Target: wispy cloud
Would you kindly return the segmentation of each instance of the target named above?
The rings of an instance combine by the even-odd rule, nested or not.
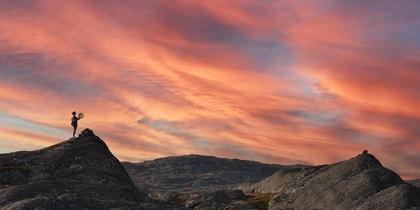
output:
[[[122,160],[139,161],[163,156],[196,153],[288,164],[300,163],[325,164],[349,158],[367,149],[378,156],[386,166],[407,177],[420,176],[415,153],[420,147],[416,142],[417,131],[416,126],[420,119],[419,71],[420,17],[417,13],[420,6],[416,1],[357,2],[327,1],[260,1],[256,2],[232,1],[199,2],[195,1],[127,1],[123,2],[101,1],[68,2],[64,1],[2,1],[0,5],[0,107],[2,146],[9,150],[29,149],[15,144],[16,139],[38,148],[52,143],[57,139],[64,140],[63,133],[72,132],[69,124],[71,111],[84,112],[86,116],[80,123],[81,129],[88,127],[107,141],[113,152]],[[17,123],[6,125],[11,119]]]

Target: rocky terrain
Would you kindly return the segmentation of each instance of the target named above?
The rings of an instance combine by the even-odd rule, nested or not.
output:
[[[410,184],[419,188],[420,188],[420,179],[413,179],[411,180],[406,180],[406,182]]]
[[[197,209],[256,209],[247,200],[253,198],[245,195],[241,190],[233,190],[238,184],[246,182],[255,182],[263,179],[282,169],[298,167],[303,166],[286,166],[271,164],[265,164],[253,161],[221,158],[191,154],[191,155],[180,156],[161,158],[155,160],[136,163],[123,162],[123,164],[136,186],[140,191],[147,192],[150,197],[161,202]]]
[[[386,168],[372,155],[366,152],[346,161],[328,165],[312,166],[292,166],[270,165],[249,161],[219,158],[208,156],[192,155],[163,158],[136,164],[130,163],[123,163],[136,186],[156,200],[169,203],[176,203],[192,209],[420,209],[420,190],[404,181],[394,172]],[[258,198],[265,200],[259,205],[254,200]]]
[[[87,129],[79,137],[36,151],[23,151],[0,155],[0,209],[35,209],[39,210],[50,209],[165,209],[165,206],[154,204],[147,195],[138,191],[122,165],[112,154],[104,142],[91,131]]]
[[[253,161],[233,159],[219,158],[211,156],[192,155],[169,157],[134,164],[127,162],[122,163],[138,189],[145,192],[149,192],[152,197],[161,194],[165,194],[172,192],[187,194],[199,194],[204,192],[231,189],[239,183],[248,182],[255,182],[263,179],[284,168],[299,166],[285,166],[270,164],[265,164]]]
[[[105,143],[90,130],[86,129],[77,137],[43,149],[34,151],[24,151],[5,154],[0,154],[0,209],[111,209],[128,210],[157,209],[161,210],[174,209],[216,210],[303,209],[420,209],[420,189],[404,181],[394,172],[386,168],[372,155],[366,152],[348,160],[330,165],[310,166],[287,166],[264,164],[252,161],[220,158],[209,156],[191,155],[162,158],[135,164],[126,162],[122,164],[111,153]]]
[[[301,169],[292,169],[282,170],[259,182],[251,184],[243,184],[237,187],[245,192],[264,193],[272,192],[277,194],[271,200],[269,204],[269,209],[420,209],[420,189],[405,182],[394,172],[382,166],[380,162],[371,154],[364,153],[349,160],[329,165],[318,166]]]

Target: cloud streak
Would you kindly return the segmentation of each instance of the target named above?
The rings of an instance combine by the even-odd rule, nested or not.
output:
[[[65,132],[71,133],[70,120],[72,110],[84,112],[87,117],[80,122],[81,129],[88,127],[107,141],[113,152],[122,160],[138,161],[171,155],[180,155],[194,153],[248,159],[281,164],[322,164],[345,160],[367,149],[377,156],[385,166],[395,170],[407,178],[420,177],[416,153],[420,148],[417,142],[420,98],[418,91],[420,87],[419,58],[420,17],[416,12],[420,5],[415,1],[393,2],[361,2],[323,1],[319,2],[301,1],[288,2],[276,1],[247,2],[239,1],[215,1],[209,2],[181,1],[177,2],[155,1],[98,2],[94,1],[73,2],[59,1],[15,1],[0,3],[0,54],[0,115],[3,121],[11,116],[19,120],[13,126],[1,127],[2,150],[7,151],[31,148],[16,146],[14,140],[30,143],[35,147],[41,147],[63,138]],[[28,123],[42,126],[38,129],[24,130]]]

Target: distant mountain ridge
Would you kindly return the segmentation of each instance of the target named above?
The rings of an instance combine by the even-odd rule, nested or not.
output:
[[[283,168],[290,167],[276,164],[267,164],[251,161],[235,159],[219,158],[212,156],[207,156],[191,154],[191,155],[178,156],[168,157],[137,163],[121,162],[138,188],[142,190],[153,192],[156,194],[173,191],[181,193],[195,193],[206,192],[210,190],[218,190],[231,188],[239,183],[246,182],[254,182],[262,179],[274,173]]]
[[[420,178],[416,179],[408,180],[405,181],[410,184],[419,188],[420,188]]]

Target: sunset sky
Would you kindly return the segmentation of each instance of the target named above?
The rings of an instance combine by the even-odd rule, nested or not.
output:
[[[78,133],[87,127],[106,142],[115,156],[122,161],[138,162],[168,156],[198,154],[282,164],[327,164],[345,160],[355,156],[366,149],[380,160],[384,166],[393,170],[406,179],[420,177],[420,12],[420,0],[393,1],[295,0],[291,1],[271,0],[186,0],[182,1],[116,0],[51,1],[11,0],[0,2],[0,153],[39,149],[68,139],[72,136],[71,111],[82,112],[86,115],[79,123]]]

